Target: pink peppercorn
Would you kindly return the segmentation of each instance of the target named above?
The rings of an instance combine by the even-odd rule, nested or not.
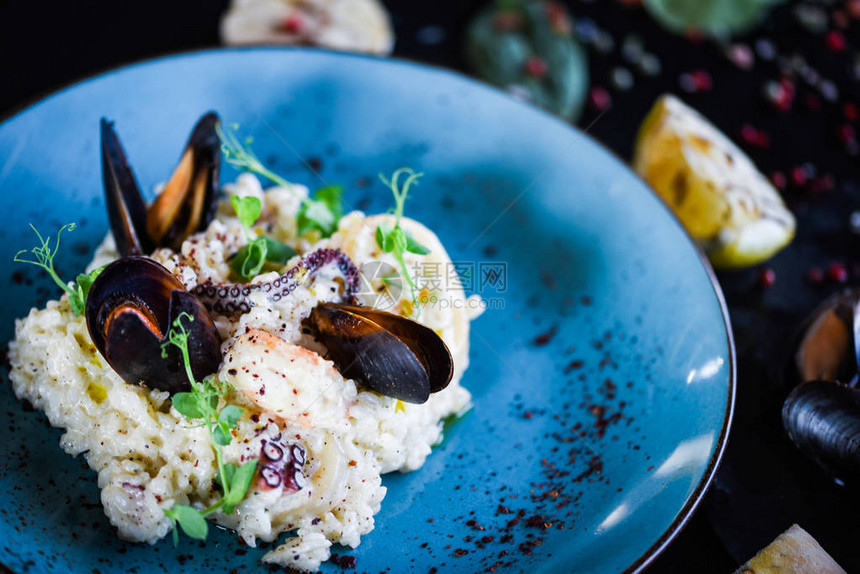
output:
[[[280,26],[280,30],[286,33],[295,34],[300,33],[303,27],[303,22],[300,16],[295,14],[288,17],[283,20]]]
[[[696,90],[700,92],[709,91],[712,89],[713,83],[710,74],[704,70],[697,70],[691,73]]]
[[[826,35],[826,42],[828,47],[831,51],[838,52],[842,52],[846,46],[846,42],[844,36],[839,32],[834,30],[830,30]]]
[[[759,283],[762,288],[766,289],[771,287],[775,284],[776,280],[776,275],[773,269],[767,268],[760,273],[759,278]]]
[[[832,262],[828,267],[827,272],[827,276],[829,280],[835,283],[845,283],[848,278],[848,274],[846,266],[842,263],[838,262]]]
[[[771,181],[776,188],[780,190],[784,190],[787,185],[787,179],[784,173],[778,171],[774,171],[770,177]]]
[[[804,185],[807,181],[806,173],[803,166],[794,166],[790,172],[790,176],[792,184],[799,187]]]
[[[858,113],[858,109],[857,105],[851,102],[845,102],[843,105],[843,114],[846,119],[851,122],[857,121],[858,117],[860,117],[860,113]]]
[[[592,107],[600,111],[608,109],[611,105],[611,96],[607,90],[599,86],[594,86],[590,92],[589,99]]]
[[[839,139],[843,144],[847,143],[852,140],[856,139],[856,134],[855,130],[853,126],[847,123],[841,125],[838,129],[838,135]]]

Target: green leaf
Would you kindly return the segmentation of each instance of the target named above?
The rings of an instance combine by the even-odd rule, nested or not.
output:
[[[393,249],[398,253],[402,254],[406,250],[407,244],[407,240],[405,232],[398,225],[389,235],[389,237],[393,243]]]
[[[181,505],[178,504],[164,511],[164,514],[180,525],[185,534],[191,538],[202,540],[206,540],[208,532],[208,524],[206,520],[200,512],[191,506]]]
[[[219,423],[213,428],[212,435],[213,441],[218,445],[225,446],[229,445],[233,438],[230,432],[230,429],[221,423]]]
[[[224,501],[224,512],[228,514],[232,513],[233,509],[242,501],[250,486],[256,468],[257,460],[252,460],[245,463],[235,472],[230,481],[230,490],[229,494]]]
[[[234,428],[239,420],[242,416],[243,410],[239,407],[235,405],[228,405],[222,409],[218,416],[218,420],[230,428]]]
[[[406,236],[406,251],[420,255],[425,255],[431,252],[429,248],[420,243],[407,233]]]
[[[224,466],[224,474],[223,478],[220,474],[216,476],[216,480],[219,485],[224,492],[225,490],[224,485],[225,481],[229,488],[233,483],[233,478],[235,474],[239,467],[232,463],[226,463]]]
[[[259,238],[250,242],[238,252],[234,256],[230,262],[230,268],[243,279],[248,281],[257,276],[265,263],[267,255],[268,247],[265,238]]]
[[[76,284],[73,288],[74,292],[69,295],[70,305],[75,316],[80,316],[84,311],[87,297],[92,285],[97,277],[104,270],[105,265],[88,273],[82,273],[77,276],[76,280]]]
[[[181,392],[175,394],[172,398],[172,404],[177,411],[187,419],[192,420],[205,418],[205,414],[200,404],[200,396],[192,392]]]
[[[262,210],[261,202],[259,198],[251,196],[240,197],[233,194],[231,201],[238,218],[245,229],[247,234],[250,227],[256,222],[260,215]]]
[[[213,411],[218,408],[217,407],[219,402],[219,397],[217,393],[215,392],[211,392],[213,393],[209,395],[208,400],[209,406],[212,411]]]
[[[376,242],[379,247],[384,250],[386,233],[383,229],[381,225],[376,228]]]
[[[342,216],[343,210],[341,202],[342,188],[338,186],[329,186],[318,189],[313,199],[307,199],[302,205],[297,215],[297,231],[299,235],[303,235],[310,231],[316,230],[320,232],[323,237],[330,237],[337,229],[337,224]]]
[[[293,257],[297,254],[294,248],[282,242],[266,237],[264,239],[267,245],[266,260],[269,262],[284,265]]]

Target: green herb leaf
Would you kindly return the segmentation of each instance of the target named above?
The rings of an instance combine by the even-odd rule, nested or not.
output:
[[[399,168],[394,173],[389,181],[380,173],[380,180],[391,189],[395,199],[395,206],[394,210],[395,220],[394,229],[388,230],[381,225],[376,228],[376,243],[387,253],[392,253],[400,265],[401,272],[411,289],[412,299],[413,304],[417,301],[417,288],[406,266],[403,254],[407,251],[423,255],[431,251],[410,237],[406,233],[399,225],[403,215],[404,206],[410,185],[416,184],[422,173],[415,173],[411,168]],[[404,173],[407,177],[403,183],[398,182],[400,178]],[[417,305],[413,305],[416,310],[421,308]]]
[[[163,512],[174,522],[174,529],[177,522],[184,533],[189,537],[200,540],[206,540],[208,532],[208,524],[206,520],[200,512],[191,506],[181,505],[177,504]],[[173,542],[178,543],[178,538],[176,535]]]
[[[383,226],[379,225],[376,230],[375,236],[376,238],[376,242],[379,247],[384,250],[386,232],[383,230]]]
[[[262,211],[262,204],[259,198],[251,196],[240,197],[234,194],[231,198],[232,204],[239,220],[246,232],[246,237],[250,235],[250,228],[259,218]]]
[[[30,226],[38,238],[40,245],[31,249],[32,258],[27,257],[28,250],[21,250],[14,256],[13,261],[35,265],[45,270],[56,284],[68,294],[73,312],[77,317],[83,312],[86,294],[79,285],[73,288],[61,280],[54,268],[54,259],[60,247],[60,240],[62,232],[66,230],[70,232],[76,229],[76,223],[70,223],[61,227],[56,236],[55,245],[51,248],[51,237],[43,238],[36,228],[31,223]]]
[[[82,273],[77,276],[76,280],[76,284],[73,288],[74,293],[69,295],[69,301],[73,312],[76,316],[80,316],[84,311],[88,294],[96,278],[99,276],[106,266],[102,266],[89,273]]]
[[[223,446],[229,445],[232,440],[232,435],[229,429],[222,424],[218,424],[213,427],[212,432],[212,437],[213,441],[218,445]]]
[[[302,235],[314,230],[319,231],[323,237],[330,237],[337,229],[337,224],[342,216],[343,209],[341,204],[342,188],[338,186],[327,186],[317,190],[313,198],[305,201],[297,214],[297,234]]]
[[[182,415],[189,420],[193,420],[205,418],[206,414],[201,408],[199,397],[198,393],[186,392],[181,392],[175,394],[172,398],[172,403],[175,409]]]
[[[264,239],[267,246],[267,250],[266,261],[272,263],[282,265],[286,264],[289,260],[297,254],[296,250],[290,246],[282,242],[266,237]]]
[[[180,350],[192,390],[188,392],[174,394],[173,405],[180,414],[192,420],[201,419],[205,422],[198,426],[205,426],[208,430],[213,443],[218,472],[215,479],[221,486],[223,494],[221,500],[202,511],[177,505],[163,512],[174,522],[174,526],[178,523],[189,536],[205,540],[207,529],[205,516],[222,509],[229,514],[242,499],[247,491],[250,481],[243,473],[246,465],[240,467],[224,462],[221,447],[229,444],[232,440],[231,429],[235,427],[243,412],[241,408],[235,405],[226,405],[219,411],[220,398],[228,393],[231,387],[226,384],[220,383],[213,377],[206,378],[201,382],[196,381],[191,370],[188,343],[188,334],[184,321],[194,319],[187,313],[181,313],[174,323],[168,334],[167,342],[162,345],[165,353],[169,345],[174,345]],[[237,493],[233,486],[234,479],[240,484],[245,485]],[[174,532],[174,541],[178,543],[178,536]]]
[[[230,268],[244,280],[249,281],[258,275],[262,269],[267,259],[268,249],[268,245],[266,239],[262,237],[251,241],[238,252],[234,256],[230,262]]]
[[[234,428],[241,417],[243,413],[242,409],[235,405],[226,405],[221,411],[218,416],[219,422],[223,423],[230,428]]]
[[[257,460],[252,460],[243,464],[231,477],[229,494],[224,498],[224,512],[230,514],[237,505],[242,501],[250,486],[257,464]]]
[[[409,234],[407,232],[406,237],[406,251],[420,255],[424,255],[429,254],[431,250],[416,240]]]
[[[337,223],[342,215],[341,197],[342,188],[334,186],[330,186],[319,189],[313,199],[307,198],[301,198],[302,205],[297,216],[298,230],[299,235],[312,230],[318,230],[323,237],[330,237],[337,228]],[[266,168],[253,152],[250,146],[252,142],[248,139],[241,143],[235,132],[236,126],[223,130],[220,125],[215,128],[221,141],[221,148],[227,162],[240,170],[252,172],[266,178],[278,185],[293,191],[292,185],[283,178]]]

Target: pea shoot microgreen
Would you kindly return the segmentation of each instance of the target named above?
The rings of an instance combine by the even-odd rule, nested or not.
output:
[[[318,190],[313,198],[302,197],[298,217],[298,231],[300,235],[314,230],[319,232],[323,238],[330,237],[337,229],[337,225],[343,211],[341,202],[342,188],[334,186],[327,186]],[[240,140],[236,133],[239,125],[233,124],[225,130],[219,125],[216,129],[221,142],[221,149],[227,162],[238,169],[259,175],[282,187],[292,190],[291,184],[282,177],[268,169],[259,159],[251,148],[253,138]]]
[[[51,246],[51,236],[44,238],[32,224],[29,225],[38,238],[40,245],[31,249],[32,259],[27,257],[28,250],[21,250],[14,257],[14,262],[28,263],[44,269],[58,286],[68,294],[70,306],[75,316],[80,316],[84,311],[87,296],[93,283],[103,269],[103,267],[96,269],[89,273],[82,273],[77,276],[74,284],[68,284],[61,280],[54,267],[54,259],[60,247],[60,238],[63,231],[73,232],[76,228],[76,223],[70,223],[61,227],[56,236],[55,245]]]
[[[379,176],[381,181],[392,190],[395,200],[394,211],[395,223],[392,229],[381,224],[377,227],[375,235],[377,244],[384,252],[392,254],[398,262],[401,268],[401,272],[410,287],[413,305],[417,299],[417,288],[406,266],[403,253],[409,252],[421,255],[429,254],[430,250],[417,241],[400,227],[400,222],[403,216],[404,206],[410,186],[418,184],[418,179],[424,174],[415,172],[410,168],[400,168],[394,172],[390,180],[386,179],[381,173]],[[406,179],[401,184],[399,180],[402,175],[407,175]]]
[[[246,281],[254,278],[263,270],[267,262],[279,265],[283,265],[296,254],[295,250],[283,243],[264,236],[255,237],[250,227],[258,220],[262,210],[261,202],[258,197],[249,196],[241,197],[234,195],[230,198],[235,211],[242,225],[247,242],[245,246],[236,253],[230,263],[231,269]]]
[[[177,524],[190,538],[205,540],[209,531],[205,517],[219,510],[229,515],[245,496],[255,472],[257,461],[251,460],[239,466],[224,462],[221,447],[229,445],[232,440],[231,430],[236,426],[243,413],[240,407],[229,404],[219,409],[219,402],[230,390],[228,385],[220,383],[213,377],[197,382],[191,369],[188,341],[189,334],[183,321],[194,321],[190,314],[183,312],[174,322],[168,334],[168,340],[162,345],[162,357],[166,358],[168,346],[173,345],[180,350],[185,370],[192,388],[190,392],[176,393],[172,398],[173,407],[190,422],[200,421],[200,426],[206,427],[212,440],[218,469],[217,481],[222,491],[222,498],[202,511],[187,505],[176,504],[163,512],[173,523],[174,544],[178,544]]]

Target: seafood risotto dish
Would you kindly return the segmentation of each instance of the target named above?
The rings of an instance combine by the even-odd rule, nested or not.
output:
[[[14,393],[45,412],[51,424],[64,430],[60,447],[73,456],[81,455],[97,474],[104,511],[122,539],[152,544],[171,533],[205,540],[209,521],[235,531],[248,546],[293,532],[262,557],[264,562],[301,570],[315,570],[329,557],[332,544],[358,547],[361,536],[370,532],[386,492],[381,474],[418,469],[442,437],[443,421],[470,408],[470,393],[458,383],[468,363],[469,325],[480,306],[468,299],[456,278],[439,293],[420,271],[451,264],[439,239],[422,224],[402,216],[404,201],[420,175],[403,168],[382,181],[394,192],[395,210],[384,215],[342,214],[339,188],[325,187],[312,195],[302,186],[288,183],[261,164],[249,147],[209,112],[196,124],[175,170],[150,206],[146,206],[113,124],[101,121],[103,181],[111,231],[75,283],[62,281],[53,270],[61,236],[39,236],[40,246],[15,258],[44,268],[67,293],[18,321],[9,352]],[[222,190],[218,186],[221,158],[246,172]],[[276,184],[264,192],[259,178]]]

